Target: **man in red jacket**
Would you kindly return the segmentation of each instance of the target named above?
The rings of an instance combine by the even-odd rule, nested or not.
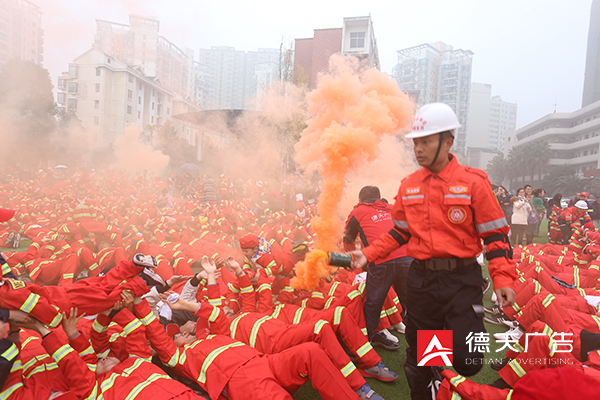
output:
[[[454,142],[454,132],[461,126],[452,108],[442,102],[422,106],[414,120],[412,132],[405,137],[413,139],[416,160],[423,168],[405,178],[401,183],[392,212],[394,228],[361,251],[355,251],[353,265],[356,269],[385,256],[401,245],[408,244],[407,254],[415,258],[410,268],[407,284],[408,292],[406,339],[409,345],[405,370],[413,399],[426,399],[432,396],[427,386],[432,382],[432,371],[417,352],[417,331],[422,330],[452,330],[453,366],[460,374],[470,376],[481,370],[483,356],[481,352],[470,351],[466,339],[469,333],[485,332],[483,321],[482,271],[475,257],[483,251],[482,240],[486,246],[486,257],[489,261],[488,267],[500,306],[511,306],[515,301],[514,281],[517,277],[508,235],[510,229],[492,190],[490,181],[484,171],[458,164],[456,157],[449,152]]]
[[[365,294],[364,312],[368,336],[373,346],[382,347],[388,350],[397,350],[400,345],[386,338],[384,334],[373,332],[379,324],[382,307],[389,289],[393,284],[404,310],[406,306],[406,281],[410,265],[413,259],[407,256],[405,244],[392,251],[389,255],[374,260],[368,266]],[[393,229],[394,225],[391,215],[392,206],[382,201],[379,188],[375,186],[364,186],[359,193],[359,202],[350,213],[346,222],[344,238],[344,247],[346,251],[355,250],[355,237],[360,236],[362,247],[366,247],[385,233]]]

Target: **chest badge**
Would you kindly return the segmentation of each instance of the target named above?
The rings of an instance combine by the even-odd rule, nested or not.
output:
[[[449,188],[449,190],[451,193],[458,194],[466,193],[468,191],[468,187],[464,186],[453,186]]]
[[[451,207],[448,212],[448,217],[451,222],[455,224],[459,224],[463,223],[466,219],[467,214],[466,213],[465,209],[461,207]]]

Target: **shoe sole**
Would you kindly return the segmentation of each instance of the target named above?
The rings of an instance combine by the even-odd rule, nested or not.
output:
[[[13,242],[15,234],[15,232],[10,232],[8,235],[7,239],[4,242],[4,244],[8,245],[8,244]]]
[[[381,381],[388,382],[394,381],[398,378],[396,377],[386,378],[375,374],[371,374],[364,370],[361,370],[359,369],[360,374],[364,377],[369,378],[373,378]]]
[[[384,344],[376,342],[371,342],[372,347],[378,347],[391,351],[395,351],[399,349],[400,347],[399,345],[395,346],[384,345]]]
[[[504,326],[504,323],[500,321],[496,320],[492,320],[488,318],[487,319],[487,315],[485,318],[484,316],[484,321],[490,324],[502,326]]]

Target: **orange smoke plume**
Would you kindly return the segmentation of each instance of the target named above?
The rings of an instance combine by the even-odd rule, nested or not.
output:
[[[346,177],[349,173],[365,167],[380,155],[379,145],[384,137],[395,135],[409,126],[415,106],[388,75],[377,70],[361,68],[356,58],[334,55],[330,60],[330,73],[321,77],[315,90],[307,95],[307,101],[310,118],[300,140],[296,146],[296,161],[308,170],[317,168],[324,181],[318,205],[319,216],[310,221],[317,235],[315,249],[307,255],[305,262],[295,265],[296,276],[291,283],[295,289],[313,289],[323,277],[330,275],[331,267],[327,265],[327,252],[336,250],[336,244],[343,228],[341,220],[338,215],[339,205],[347,185]]]

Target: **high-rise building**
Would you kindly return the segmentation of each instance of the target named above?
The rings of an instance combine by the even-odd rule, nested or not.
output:
[[[94,43],[94,47],[131,67],[139,69],[144,76],[158,79],[164,88],[185,98],[195,102],[199,91],[203,89],[194,87],[197,81],[195,74],[194,57],[193,50],[180,48],[159,34],[160,23],[156,18],[130,15],[128,25],[100,20],[96,20],[97,26]]]
[[[408,92],[418,90],[417,103],[421,105],[433,102],[443,102],[453,108],[462,126],[457,131],[455,141],[455,152],[466,154],[466,133],[468,129],[472,63],[473,52],[469,50],[456,49],[440,41],[429,44],[423,44],[398,51],[398,62],[394,69],[393,75],[402,90]]]
[[[320,29],[315,29],[312,38],[295,39],[294,62],[294,75],[306,77],[309,90],[316,87],[318,75],[328,71],[330,57],[334,54],[340,53],[354,56],[364,61],[366,66],[379,69],[380,64],[377,44],[373,28],[373,24],[370,16],[363,17],[352,17],[344,18],[342,28]]]
[[[40,8],[32,2],[25,0],[0,0],[0,65],[5,63],[11,59],[16,58],[32,61],[40,66],[43,64],[44,42],[44,32],[42,28],[42,12]]]
[[[584,85],[583,91],[582,106],[583,107],[600,100],[600,0],[593,0],[591,8],[590,24],[589,28]]]
[[[516,124],[517,104],[503,101],[500,96],[492,96],[492,85],[473,82],[471,88],[469,114],[469,123],[467,133],[467,148],[483,148],[498,152],[504,152],[505,135],[507,131],[516,129]]]
[[[146,76],[137,68],[132,67],[93,47],[70,63],[68,71],[59,76],[57,102],[60,110],[73,112],[87,131],[93,133],[95,145],[103,146],[113,143],[117,135],[123,134],[126,128],[131,125],[137,126],[141,132],[147,132],[149,127],[158,126],[171,119],[174,114],[186,113],[200,110],[195,105],[163,87],[155,78]],[[188,127],[175,126],[176,131],[182,137],[186,137]]]
[[[199,62],[205,66],[210,84],[209,102],[213,109],[252,109],[256,107],[256,96],[264,89],[264,85],[268,85],[271,77],[276,76],[279,64],[280,53],[279,49],[258,49],[258,51],[239,51],[232,47],[220,46],[214,46],[209,49],[199,49]]]

